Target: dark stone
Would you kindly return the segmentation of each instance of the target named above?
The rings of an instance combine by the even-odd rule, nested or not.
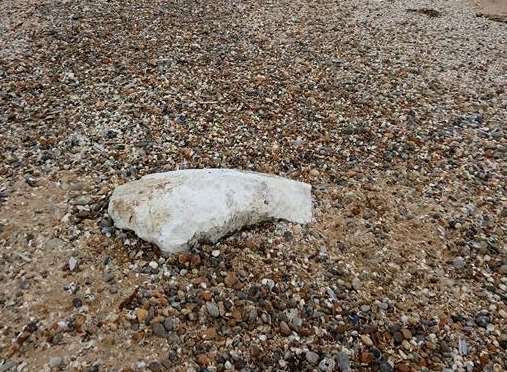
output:
[[[450,353],[451,351],[451,350],[447,343],[443,341],[440,344],[440,351],[445,354]]]
[[[379,368],[379,371],[382,372],[393,372],[394,370],[394,369],[391,365],[391,364],[384,360],[383,360],[378,363]]]
[[[167,335],[166,330],[162,324],[157,322],[155,323],[153,323],[151,327],[154,334],[159,337],[164,337],[164,339]]]
[[[75,308],[79,308],[82,307],[82,303],[81,299],[77,298],[74,298],[72,301],[73,305]]]
[[[293,235],[291,231],[285,231],[284,233],[284,237],[286,241],[292,241],[293,239]]]
[[[161,363],[157,361],[154,361],[149,363],[148,368],[151,371],[155,372],[159,372],[164,370],[164,368]]]
[[[85,369],[86,372],[99,372],[100,368],[101,367],[97,364],[93,364],[95,365],[90,366]]]
[[[485,314],[479,314],[475,317],[475,321],[478,326],[483,328],[487,328],[487,327],[490,322],[490,320],[489,315]]]
[[[395,343],[400,344],[403,340],[404,339],[402,333],[398,331],[397,331],[393,333],[393,336]]]
[[[458,322],[465,322],[466,320],[466,319],[463,315],[459,314],[453,314],[455,315],[451,315],[451,320],[452,318],[453,322],[457,323]]]
[[[336,361],[339,368],[341,372],[348,372],[351,370],[350,361],[348,355],[344,352],[339,352],[336,357]]]
[[[176,330],[177,322],[175,318],[166,318],[164,321],[164,326],[167,331],[174,331]]]

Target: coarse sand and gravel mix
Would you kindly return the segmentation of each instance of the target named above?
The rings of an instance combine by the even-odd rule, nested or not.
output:
[[[504,17],[469,0],[236,0],[0,0],[0,371],[489,371],[507,370],[507,140],[507,24]],[[129,233],[115,230],[105,210],[113,187],[152,172],[205,167],[237,168],[272,173],[312,184],[316,220],[307,226],[271,222],[239,232],[214,245],[201,244],[188,253],[162,258],[155,248]]]

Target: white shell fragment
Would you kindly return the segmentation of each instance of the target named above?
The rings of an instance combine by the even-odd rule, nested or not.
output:
[[[116,227],[133,231],[141,238],[157,245],[165,255],[187,249],[197,241],[216,242],[222,237],[245,226],[256,224],[264,221],[281,219],[302,224],[311,222],[312,216],[311,185],[272,175],[228,169],[191,169],[147,175],[139,180],[127,183],[116,188],[111,197],[108,211]]]

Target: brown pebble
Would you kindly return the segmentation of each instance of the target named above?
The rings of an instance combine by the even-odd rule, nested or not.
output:
[[[178,262],[182,265],[188,265],[191,261],[191,255],[187,253],[183,253],[178,256]]]
[[[291,334],[291,330],[285,321],[282,321],[280,324],[280,333],[285,336],[289,336]]]
[[[161,364],[161,363],[157,361],[154,361],[149,363],[148,368],[151,371],[156,372],[160,372],[164,370],[164,368]]]
[[[397,331],[393,333],[393,337],[396,344],[400,344],[403,340],[403,334],[401,332]]]
[[[228,287],[234,287],[238,281],[236,274],[233,272],[228,272],[224,280],[224,284]]]
[[[196,267],[200,265],[201,264],[201,260],[200,256],[196,255],[192,255],[191,258],[191,265],[194,267]]]
[[[81,314],[77,314],[74,319],[74,326],[77,332],[82,332],[82,327],[86,320],[86,318],[85,316]]]
[[[166,337],[167,335],[166,331],[164,327],[161,323],[156,322],[151,325],[153,333],[157,336],[160,337]]]
[[[199,365],[201,367],[206,367],[208,366],[210,362],[209,358],[207,354],[201,354],[197,356],[196,361]]]
[[[217,337],[217,332],[215,328],[213,327],[208,327],[203,333],[203,338],[207,340],[209,340],[213,339]]]
[[[139,323],[143,323],[147,317],[148,315],[148,311],[142,308],[138,308],[136,311],[136,316]]]
[[[412,334],[409,329],[403,328],[401,331],[402,334],[405,339],[410,340],[412,338]]]
[[[403,363],[400,363],[396,365],[395,370],[397,372],[410,372],[411,370],[411,368],[407,365]]]
[[[373,359],[373,355],[371,353],[364,351],[362,353],[361,351],[359,358],[361,363],[369,364],[372,363]]]
[[[132,335],[132,342],[136,344],[140,342],[144,337],[145,333],[144,331],[138,331]]]
[[[212,300],[213,296],[211,292],[207,290],[206,291],[202,291],[199,296],[202,300],[208,302]]]

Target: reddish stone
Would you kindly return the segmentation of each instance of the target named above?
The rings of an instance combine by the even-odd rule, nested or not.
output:
[[[395,371],[398,372],[411,372],[412,370],[413,369],[409,366],[403,363],[400,363],[395,366]]]

